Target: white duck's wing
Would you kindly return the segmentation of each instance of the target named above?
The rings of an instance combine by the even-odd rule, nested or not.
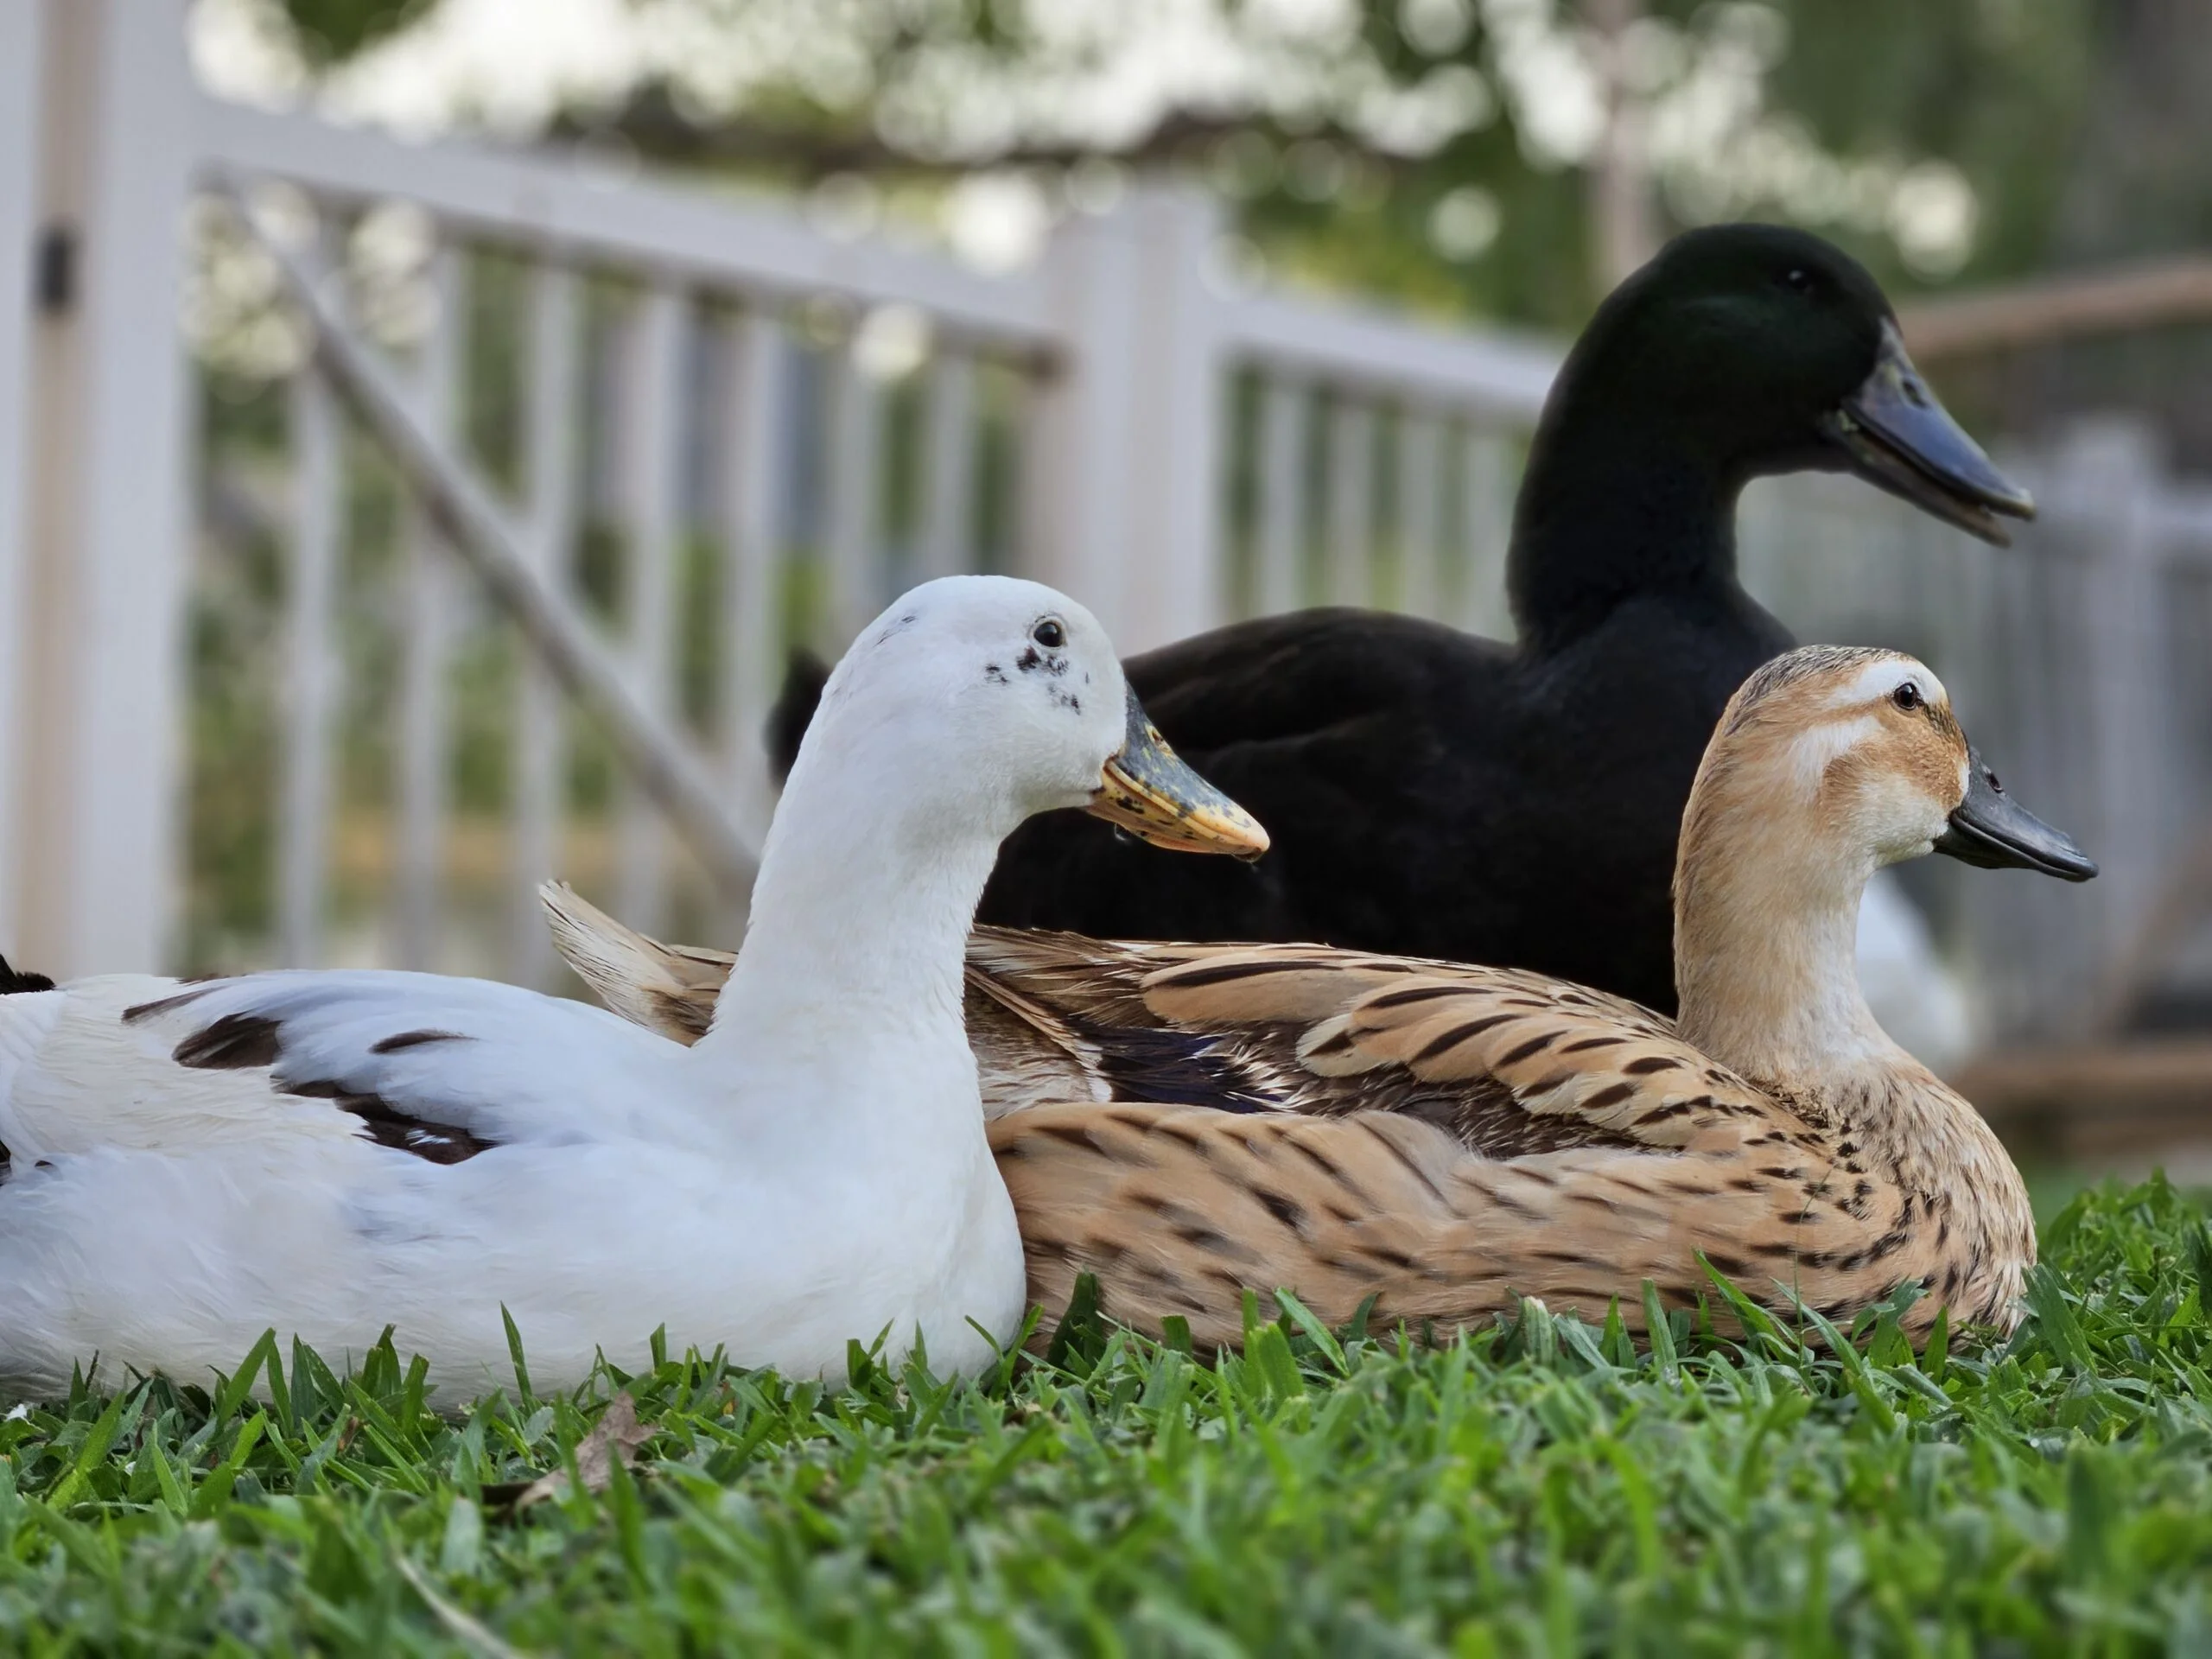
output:
[[[437,1162],[457,1162],[490,1147],[524,1141],[543,1143],[619,1137],[668,1103],[679,1047],[596,1008],[493,982],[408,972],[272,972],[194,984],[135,976],[91,978],[51,991],[0,998],[0,1139],[16,1157],[49,1157],[105,1148],[181,1151],[224,1143],[270,1147],[298,1136],[364,1139]]]

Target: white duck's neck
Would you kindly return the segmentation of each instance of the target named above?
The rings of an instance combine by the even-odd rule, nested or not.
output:
[[[1872,1075],[1916,1063],[1883,1032],[1866,1003],[1857,973],[1856,944],[1859,911],[1874,861],[1843,855],[1810,828],[1763,816],[1753,801],[1732,801],[1718,790],[1686,816],[1675,883],[1675,969],[1681,1033],[1705,1052],[1748,1077],[1833,1098],[1856,1092]]]
[[[965,798],[921,775],[895,730],[880,725],[847,730],[820,728],[794,768],[767,837],[745,939],[708,1033],[693,1052],[729,1079],[741,1098],[756,1094],[779,1113],[798,1112],[817,1135],[839,1116],[872,1124],[879,1109],[892,1111],[901,1128],[925,1135],[950,1112],[982,1122],[976,1071],[962,1017],[965,938],[1001,841],[1020,817],[1004,804]]]

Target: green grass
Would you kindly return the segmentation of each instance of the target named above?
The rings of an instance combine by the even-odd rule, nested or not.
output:
[[[108,1397],[95,1389],[0,1424],[0,1652],[424,1651],[1015,1653],[2198,1652],[2212,1641],[2212,1235],[2197,1205],[2157,1182],[2082,1194],[2050,1224],[2027,1321],[2009,1343],[1960,1336],[1917,1361],[1879,1319],[1851,1344],[1768,1322],[1744,1344],[1697,1333],[1684,1315],[1654,1353],[1539,1311],[1442,1349],[1262,1325],[1243,1356],[1208,1364],[1116,1334],[969,1384],[866,1365],[842,1392],[680,1360],[556,1401],[511,1390],[449,1419],[424,1408],[420,1378],[382,1351],[349,1380],[266,1344],[215,1398],[156,1381]],[[632,1475],[509,1514],[512,1484],[564,1465],[613,1389],[627,1385],[655,1436]]]

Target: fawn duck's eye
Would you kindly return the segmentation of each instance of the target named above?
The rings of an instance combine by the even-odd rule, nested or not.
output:
[[[1892,702],[1900,709],[1909,713],[1918,709],[1924,705],[1924,697],[1916,683],[1909,680],[1898,685],[1891,695]]]

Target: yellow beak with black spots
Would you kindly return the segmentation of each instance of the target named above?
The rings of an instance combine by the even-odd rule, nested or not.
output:
[[[1100,786],[1086,810],[1163,849],[1203,853],[1227,853],[1246,861],[1257,860],[1271,845],[1267,832],[1247,811],[1178,758],[1147,716],[1133,690],[1127,693],[1127,734],[1122,750],[1103,768]]]

